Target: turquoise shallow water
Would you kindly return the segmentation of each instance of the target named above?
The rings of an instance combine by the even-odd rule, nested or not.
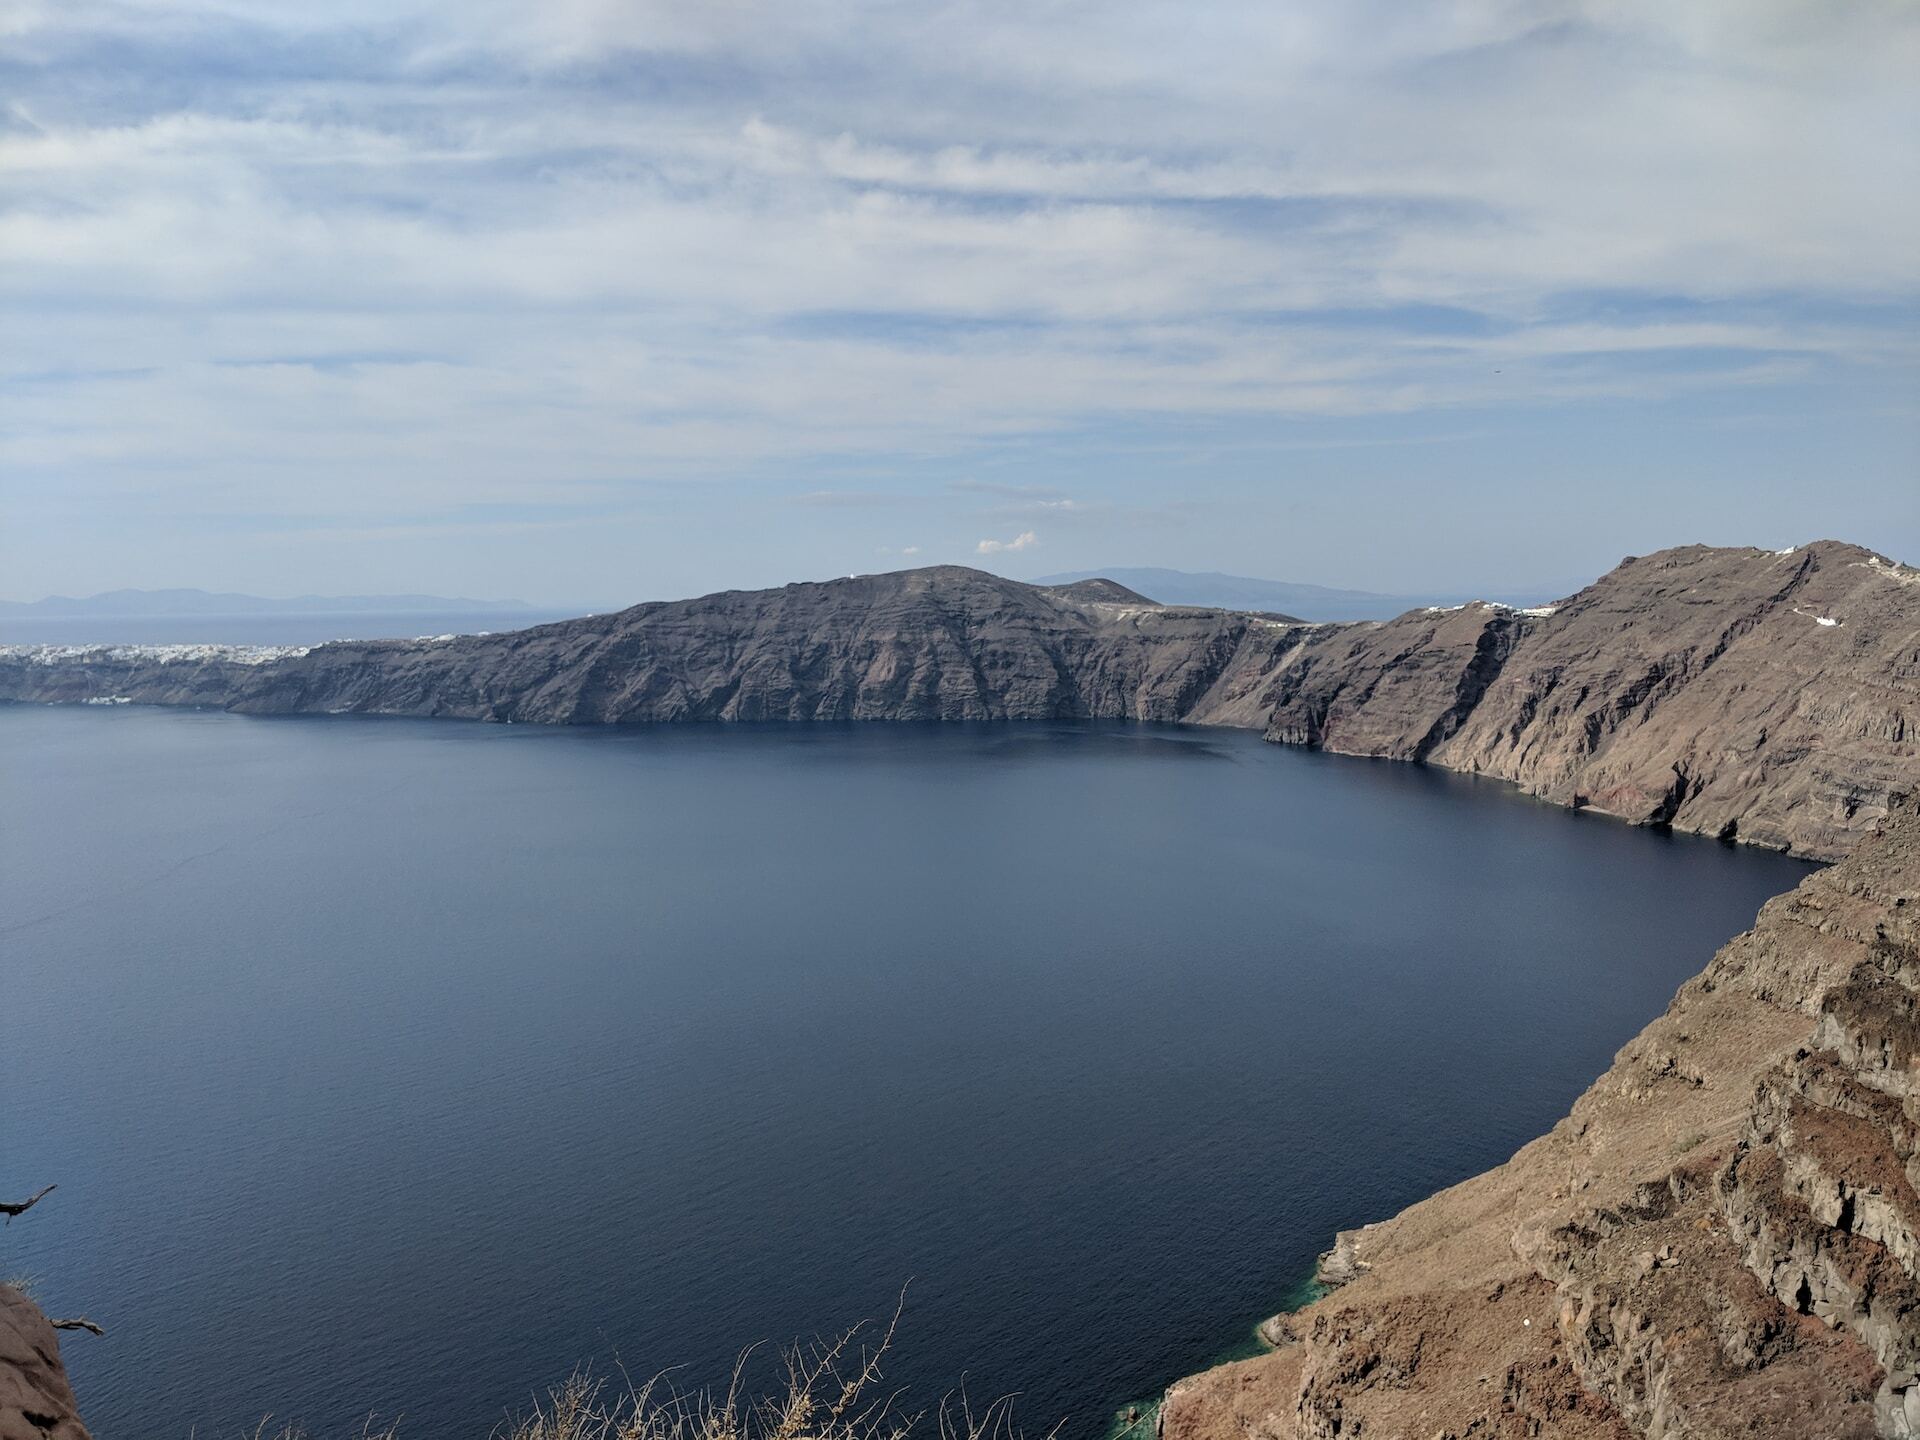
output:
[[[1029,1431],[1099,1436],[1117,1407],[1229,1352],[1287,1299],[1337,1229],[1379,1217],[1503,1158],[1548,1125],[1714,948],[1806,869],[1793,861],[1571,815],[1459,777],[1280,749],[1243,733],[1073,725],[564,731],[411,721],[259,720],[208,713],[0,707],[0,963],[5,973],[8,1097],[0,1116],[0,1189],[61,1188],[0,1238],[0,1272],[33,1274],[49,1307],[94,1315],[110,1333],[69,1341],[74,1379],[101,1440],[238,1436],[267,1412],[340,1435],[398,1413],[409,1437],[474,1436],[581,1361],[722,1379],[739,1349],[883,1316],[911,1280],[892,1379],[923,1405],[963,1382],[975,1400],[1011,1393]]]
[[[1147,1440],[1156,1435],[1163,1386],[1115,1407],[1109,1417],[1104,1440]],[[1251,1358],[1269,1351],[1270,1347],[1260,1337],[1257,1322],[1204,1359],[1192,1363],[1184,1374]],[[1305,1307],[1327,1293],[1327,1289],[1310,1275],[1281,1291],[1262,1321],[1272,1315],[1291,1313]]]

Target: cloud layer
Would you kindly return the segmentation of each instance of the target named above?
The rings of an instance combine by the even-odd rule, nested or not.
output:
[[[979,530],[953,481],[1006,466],[1014,491],[980,505],[1098,527],[1208,496],[1189,474],[1098,478],[1096,456],[1290,444],[1335,424],[1339,443],[1603,406],[1842,388],[1882,411],[1912,385],[1919,235],[1920,23],[1908,4],[1743,0],[1210,7],[1133,3],[547,3],[16,0],[2,11],[0,294],[8,327],[0,496],[26,524],[86,529],[110,547],[113,516],[175,517],[196,558],[220,529],[282,546],[435,537],[411,562],[455,566],[462,535],[680,522],[727,487],[730,507],[787,492],[809,515],[947,496],[937,524],[950,551]],[[881,529],[847,538],[871,554]]]

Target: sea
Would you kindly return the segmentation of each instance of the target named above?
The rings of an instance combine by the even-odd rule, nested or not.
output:
[[[408,1440],[482,1436],[572,1374],[724,1385],[744,1352],[748,1389],[772,1380],[781,1346],[900,1316],[884,1382],[905,1411],[1006,1399],[1027,1433],[1090,1440],[1175,1378],[1246,1347],[1254,1323],[1297,1298],[1334,1231],[1376,1219],[1496,1163],[1551,1124],[1685,979],[1809,867],[1796,860],[1566,812],[1470,777],[1277,747],[1247,732],[1140,725],[1053,724],[552,728],[370,718],[250,718],[212,711],[0,706],[0,975],[5,1042],[0,1191],[58,1190],[0,1233],[0,1276],[24,1278],[48,1311],[101,1324],[62,1341],[82,1408],[99,1440],[227,1440],[293,1421],[321,1440],[397,1419]]]

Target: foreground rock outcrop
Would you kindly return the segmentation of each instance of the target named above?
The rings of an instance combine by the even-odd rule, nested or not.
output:
[[[1261,1328],[1275,1351],[1174,1385],[1160,1417],[1166,1440],[1495,1437],[1843,1440],[1920,1435],[1920,814],[1906,801],[1850,857],[1775,900],[1630,1044],[1559,1125],[1504,1165],[1340,1239],[1321,1266],[1332,1293]]]
[[[0,1440],[88,1440],[88,1433],[78,1415],[62,1362],[58,1336],[47,1318],[27,1296],[11,1286],[0,1284]]]
[[[262,650],[222,646],[0,647],[0,700],[217,706],[253,714],[354,713],[577,724],[695,721],[1134,719],[1251,727],[1278,741],[1496,776],[1555,802],[1833,859],[1885,811],[1887,797],[1920,762],[1920,573],[1848,544],[1823,542],[1784,553],[1690,546],[1630,561],[1560,605],[1527,612],[1486,604],[1410,612],[1390,622],[1311,626],[1281,616],[1159,605],[1109,581],[1040,588],[953,566],[661,603],[504,634]]]

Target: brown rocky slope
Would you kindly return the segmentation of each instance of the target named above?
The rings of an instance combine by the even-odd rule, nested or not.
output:
[[[1786,553],[1690,546],[1630,561],[1560,605],[1527,612],[1480,604],[1347,625],[1308,625],[1279,616],[1158,605],[1108,581],[1040,588],[953,566],[661,603],[500,635],[335,644],[280,652],[227,647],[0,647],[0,700],[206,705],[257,714],[356,713],[575,724],[686,721],[1133,719],[1259,727],[1273,740],[1493,775],[1556,802],[1833,859],[1884,812],[1888,794],[1920,763],[1920,573],[1853,546],[1824,541]]]
[[[1263,1328],[1275,1351],[1180,1382],[1167,1395],[1160,1422],[1169,1440],[1493,1437],[1834,1440],[1920,1435],[1920,816],[1906,803],[1847,859],[1767,904],[1752,931],[1727,945],[1551,1131],[1499,1168],[1429,1198],[1387,1221],[1343,1234],[1322,1267],[1333,1293]]]
[[[87,1440],[88,1433],[79,1418],[62,1362],[58,1336],[45,1315],[20,1290],[0,1283],[0,1440]]]

